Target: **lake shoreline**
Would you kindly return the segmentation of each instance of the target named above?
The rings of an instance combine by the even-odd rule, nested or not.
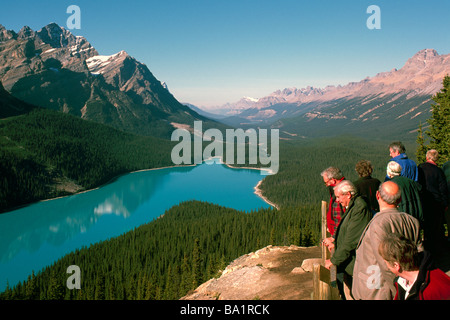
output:
[[[264,178],[262,178],[254,188],[254,193],[269,205],[279,210],[279,206],[272,202],[266,197],[263,194],[261,188],[260,188],[263,182]],[[262,171],[263,170],[270,172],[270,170],[264,168],[250,167],[236,167],[229,164],[225,163],[221,157],[213,157],[213,158],[207,159],[203,162],[209,161],[207,160],[212,160],[215,158],[220,160],[220,163],[223,164],[232,169],[241,169],[258,170]]]
[[[47,198],[35,201],[30,203],[17,206],[6,211],[0,213],[0,215],[9,213],[14,211],[34,204],[60,199],[85,193],[97,190],[108,185],[112,183],[121,177],[130,174],[149,171],[169,169],[174,168],[196,167],[199,164],[189,164],[187,165],[177,165],[145,169],[141,169],[120,174],[112,178],[107,182],[103,183],[96,187],[89,189],[54,197]],[[269,205],[277,209],[278,210],[279,208],[276,204],[267,199],[262,193],[260,187],[264,179],[263,177],[254,188],[254,193]],[[248,167],[236,167],[228,164],[222,161],[221,157],[215,157],[203,160],[202,163],[208,164],[207,161],[218,159],[220,160],[220,164],[226,165],[228,167],[232,169],[264,170],[264,168]]]

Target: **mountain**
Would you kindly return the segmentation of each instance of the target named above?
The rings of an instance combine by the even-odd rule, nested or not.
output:
[[[8,117],[20,115],[28,112],[35,108],[33,106],[18,99],[9,94],[4,88],[0,81],[0,119],[6,118]]]
[[[53,22],[37,32],[25,26],[18,33],[11,31],[0,25],[0,79],[6,90],[16,97],[26,102],[71,114],[86,119],[109,125],[119,129],[139,134],[160,136],[167,138],[178,124],[192,125],[194,120],[203,120],[205,127],[218,125],[180,103],[150,71],[147,66],[139,62],[124,51],[109,56],[101,55],[84,37],[76,36]]]
[[[274,92],[268,96],[258,99],[252,103],[250,107],[236,113],[222,121],[231,125],[238,125],[255,124],[277,128],[287,137],[319,135],[320,136],[328,135],[338,130],[343,133],[360,133],[364,131],[377,135],[392,134],[404,134],[415,130],[420,122],[424,123],[430,117],[430,104],[431,96],[442,88],[442,81],[445,75],[450,73],[450,54],[440,55],[433,49],[423,49],[407,60],[403,68],[379,73],[373,77],[369,77],[359,82],[351,82],[344,86],[328,86],[324,88],[307,87],[302,89],[290,88]],[[239,110],[241,105],[238,101],[234,110]]]
[[[184,103],[184,105],[185,105],[191,109],[199,114],[211,119],[215,119],[217,120],[222,119],[227,117],[227,115],[223,115],[219,113],[212,113],[202,109],[192,104],[188,103]]]
[[[250,97],[243,97],[243,98],[236,102],[232,103],[227,103],[221,106],[215,107],[210,110],[211,113],[220,115],[225,116],[232,116],[238,114],[243,111],[247,109],[256,107],[258,104],[256,103],[260,100],[259,99]]]
[[[173,165],[170,154],[175,143],[157,137],[137,135],[61,112],[29,104],[11,95],[0,83],[0,213],[11,210],[16,207],[29,204],[39,200],[62,196],[97,187],[121,174],[137,170]]]

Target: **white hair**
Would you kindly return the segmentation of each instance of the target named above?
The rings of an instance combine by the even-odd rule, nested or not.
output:
[[[337,193],[341,194],[345,194],[349,193],[353,196],[356,192],[357,190],[355,186],[351,181],[347,180],[344,180],[338,184],[334,189]]]
[[[343,178],[343,175],[340,169],[335,167],[329,167],[321,172],[321,176],[324,177],[324,176],[328,179],[334,179],[339,180]]]
[[[387,175],[391,178],[395,176],[399,176],[402,170],[402,169],[401,165],[394,161],[390,161],[387,166]]]

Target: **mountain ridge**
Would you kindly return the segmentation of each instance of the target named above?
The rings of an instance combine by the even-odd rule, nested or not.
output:
[[[379,89],[384,94],[398,93],[402,91],[407,91],[412,95],[431,95],[437,91],[442,87],[441,82],[445,75],[450,72],[450,54],[444,55],[439,55],[435,49],[424,49],[419,51],[405,62],[404,66],[400,69],[395,68],[389,71],[379,72],[375,76],[366,78],[358,82],[350,82],[345,85],[331,85],[321,88],[310,86],[303,88],[291,87],[277,90],[266,96],[259,98],[255,98],[249,99],[245,97],[234,103],[229,103],[217,108],[222,109],[231,108],[237,104],[237,110],[241,110],[243,104],[247,104],[248,108],[263,109],[276,104],[283,103],[305,103],[313,101],[324,101],[333,99],[344,98],[348,96],[365,96],[380,93]],[[231,115],[236,115],[235,110],[231,110]]]
[[[191,125],[197,120],[205,121],[205,127],[210,126],[221,127],[222,125],[202,116],[179,102],[151,72],[146,65],[138,61],[123,50],[112,56],[102,56],[83,36],[76,36],[54,22],[37,31],[25,26],[18,33],[11,31],[0,25],[0,80],[7,91],[25,102],[75,115],[86,119],[109,125],[122,130],[138,134],[160,136],[168,139],[175,128],[171,123],[181,123]]]
[[[252,106],[247,108],[239,105],[225,118],[219,120],[233,126],[275,128],[280,130],[280,139],[300,139],[341,134],[363,135],[367,137],[389,139],[393,136],[400,136],[404,139],[415,139],[415,133],[421,123],[426,123],[431,115],[431,101],[432,95],[442,88],[442,82],[445,75],[450,73],[450,54],[440,55],[433,49],[423,49],[407,60],[402,68],[379,73],[372,77],[368,77],[358,82],[351,82],[344,86],[327,86],[323,88],[306,87],[302,89],[290,88],[275,91],[270,95],[259,99],[255,102],[246,99],[246,103]]]

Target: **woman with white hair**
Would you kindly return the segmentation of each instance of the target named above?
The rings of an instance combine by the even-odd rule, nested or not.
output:
[[[417,182],[409,178],[405,177],[401,175],[402,169],[401,165],[394,161],[390,161],[387,166],[386,172],[390,179],[394,182],[400,187],[401,191],[401,200],[398,206],[399,211],[408,213],[419,220],[422,228],[424,221],[422,199],[422,186]]]
[[[398,163],[394,161],[390,161],[387,166],[387,174],[389,177],[391,179],[396,176],[400,176],[402,169],[401,165]]]

